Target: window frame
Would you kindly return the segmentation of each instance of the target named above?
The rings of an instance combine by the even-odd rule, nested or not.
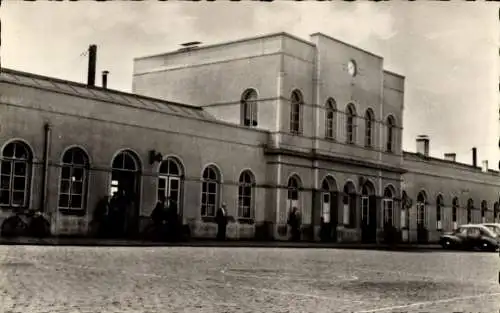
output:
[[[88,191],[88,185],[90,170],[90,159],[86,151],[79,147],[71,147],[64,151],[60,164],[59,187],[57,205],[58,211],[68,214],[83,214],[87,211]],[[80,206],[75,208],[72,204],[72,200],[73,196],[80,196]],[[83,164],[74,163],[75,157],[75,153],[80,153],[83,161]],[[73,192],[73,183],[77,183],[81,184],[81,193]],[[76,177],[74,174],[77,169],[82,171],[80,180],[73,179],[72,177]],[[71,163],[64,162],[68,153],[72,153],[71,158]],[[65,195],[67,198],[67,205],[61,205],[62,200]],[[64,183],[68,183],[67,192],[63,191],[67,188],[62,187]],[[67,178],[65,171],[67,168]]]
[[[18,209],[27,209],[30,205],[32,189],[33,163],[33,152],[30,146],[26,143],[20,140],[13,140],[4,146],[0,155],[0,193],[7,192],[9,196],[7,202],[3,202],[3,198],[0,196],[0,207]],[[24,178],[24,184],[23,189],[15,189],[15,178]],[[15,193],[23,195],[21,204],[14,203],[14,195]],[[16,157],[18,147],[23,149],[26,155],[25,158]],[[23,175],[16,175],[16,169],[20,163],[24,172]],[[13,147],[13,156],[6,156],[5,151],[12,145]],[[2,181],[4,177],[8,177],[8,188],[3,188]],[[4,167],[8,164],[9,169],[7,173],[4,173]]]
[[[200,211],[202,218],[214,218],[220,203],[221,179],[221,175],[219,170],[216,166],[212,165],[207,165],[204,169],[202,173],[202,178],[201,203],[201,209]],[[213,206],[209,202],[212,194],[214,199],[213,207],[213,211],[208,210]],[[210,177],[210,170],[215,174],[215,179]],[[210,186],[214,186],[215,192],[210,192]],[[209,175],[205,175],[206,172]]]
[[[255,177],[253,173],[249,170],[244,170],[240,175],[238,182],[238,219],[254,219],[255,215]],[[249,199],[249,204],[248,206],[244,204],[244,199]],[[249,192],[248,194],[244,194],[243,191]],[[249,214],[244,214],[246,209]],[[249,180],[245,180],[246,177]]]

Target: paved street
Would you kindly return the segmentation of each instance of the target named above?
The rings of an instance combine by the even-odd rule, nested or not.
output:
[[[500,288],[497,275],[500,263],[497,253],[461,252],[399,252],[359,250],[181,247],[78,247],[0,246],[3,258],[0,262],[0,306],[3,312],[183,312],[437,312],[497,312],[500,308]]]

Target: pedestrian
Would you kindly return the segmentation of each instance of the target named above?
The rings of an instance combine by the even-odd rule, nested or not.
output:
[[[159,195],[158,200],[152,212],[151,217],[154,227],[153,231],[153,235],[154,239],[159,239],[164,236],[162,236],[166,221],[166,200],[165,195]]]
[[[299,241],[300,239],[300,214],[297,208],[293,207],[289,215],[287,224],[290,226],[291,230],[291,240],[294,241]]]
[[[171,240],[176,241],[178,237],[178,207],[176,201],[172,200],[169,201],[169,205],[167,211],[167,224],[168,238]]]
[[[92,225],[94,235],[99,238],[106,237],[108,236],[108,221],[110,208],[110,204],[111,196],[104,196],[99,202],[96,207],[93,214]]]
[[[217,210],[216,217],[216,222],[218,227],[217,230],[217,239],[220,240],[226,240],[226,231],[228,220],[227,221],[227,216],[226,203],[222,203],[221,207]]]

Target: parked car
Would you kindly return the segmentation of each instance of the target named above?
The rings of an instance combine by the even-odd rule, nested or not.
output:
[[[455,231],[443,234],[440,238],[440,244],[443,248],[450,249],[478,249],[490,251],[496,251],[500,246],[500,236],[494,231],[492,229],[480,224],[468,224],[459,226]]]
[[[493,231],[499,236],[500,236],[500,223],[483,223],[480,225],[483,225],[489,228]]]

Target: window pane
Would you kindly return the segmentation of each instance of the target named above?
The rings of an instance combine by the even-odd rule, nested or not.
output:
[[[66,179],[69,180],[70,178],[71,172],[71,168],[68,166],[63,166],[62,169],[61,175],[62,179]]]
[[[15,153],[15,157],[21,159],[28,159],[28,154],[26,149],[23,144],[17,143],[16,142]]]
[[[208,183],[208,192],[211,193],[216,193],[217,189],[217,184],[212,182]]]
[[[65,208],[69,207],[69,196],[66,194],[61,194],[59,198],[59,207]]]
[[[14,162],[14,174],[20,176],[22,176],[26,175],[26,163],[24,162]]]
[[[125,169],[131,170],[135,170],[136,168],[135,163],[133,159],[130,155],[127,154],[125,158]]]
[[[8,157],[10,158],[14,156],[15,143],[11,143],[7,145],[2,152],[2,153],[4,157]]]
[[[24,205],[24,191],[14,191],[13,194],[13,199],[12,203],[13,205],[17,205],[21,206]]]
[[[82,195],[83,193],[83,183],[81,182],[75,182],[71,185],[72,187],[71,193],[73,194]]]
[[[84,169],[82,168],[73,168],[73,179],[76,181],[82,181],[83,179],[84,173]]]
[[[11,174],[11,162],[9,161],[3,161],[1,164],[1,173],[4,174],[8,175]]]
[[[177,190],[179,190],[179,180],[175,179],[171,179],[170,182],[170,189]]]
[[[25,189],[25,178],[23,177],[15,177],[14,180],[14,190],[20,191],[24,191]]]
[[[82,206],[82,197],[79,195],[72,195],[71,198],[71,208],[81,208]]]
[[[61,193],[66,193],[66,194],[70,193],[70,182],[67,180],[61,180],[60,194]]]
[[[250,207],[251,205],[251,197],[244,197],[243,200],[243,205],[247,207]]]
[[[206,193],[202,193],[202,203],[204,206],[207,202],[207,195]]]
[[[208,194],[208,203],[211,205],[215,205],[216,199],[216,195],[214,194]]]
[[[83,153],[83,152],[78,149],[76,149],[74,154],[73,157],[73,164],[80,165],[85,165],[85,159],[86,159]]]
[[[1,189],[10,189],[10,180],[11,182],[10,178],[11,178],[10,176],[2,175],[1,178]]]
[[[3,204],[10,204],[10,194],[8,190],[1,190],[0,193],[0,203]]]

